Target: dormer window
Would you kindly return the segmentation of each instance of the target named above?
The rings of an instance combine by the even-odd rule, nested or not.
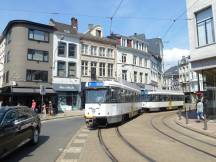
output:
[[[101,30],[96,30],[96,37],[102,37],[101,32]]]

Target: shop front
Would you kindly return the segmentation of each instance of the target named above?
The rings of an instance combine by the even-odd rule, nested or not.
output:
[[[56,92],[57,96],[58,111],[61,112],[77,110],[79,110],[81,106],[80,105],[81,101],[80,96],[80,85],[78,84],[53,84],[53,87]]]

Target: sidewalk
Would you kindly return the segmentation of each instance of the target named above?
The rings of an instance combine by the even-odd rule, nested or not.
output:
[[[208,120],[207,123],[207,130],[204,130],[204,122],[203,120],[199,121],[197,120],[196,116],[196,112],[195,110],[191,110],[190,113],[188,110],[188,124],[186,124],[186,121],[185,112],[182,112],[181,120],[180,121],[178,116],[175,120],[175,121],[177,124],[183,127],[191,130],[202,134],[208,136],[215,138],[216,138],[216,120]]]
[[[65,112],[56,114],[56,115],[51,116],[47,114],[46,116],[43,114],[39,114],[39,116],[42,122],[43,121],[55,119],[62,118],[72,117],[79,116],[84,116],[84,109],[82,110],[67,111]]]

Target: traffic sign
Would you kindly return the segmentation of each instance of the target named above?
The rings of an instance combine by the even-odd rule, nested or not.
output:
[[[46,93],[46,87],[44,85],[40,85],[40,93],[41,95],[45,95]]]

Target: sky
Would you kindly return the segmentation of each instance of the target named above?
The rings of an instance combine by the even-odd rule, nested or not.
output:
[[[158,37],[162,38],[164,45],[164,55],[165,69],[172,66],[177,65],[177,61],[184,55],[189,55],[189,47],[186,9],[186,0],[123,0],[120,7],[117,11],[113,18],[111,32],[128,36],[137,33],[144,33],[148,39]],[[16,19],[23,19],[48,24],[50,18],[52,18],[63,23],[70,23],[71,17],[76,17],[78,20],[78,24],[79,32],[86,32],[89,24],[102,25],[106,37],[110,34],[110,17],[114,14],[121,0],[12,0],[1,0],[0,11],[0,33],[3,31],[9,21]],[[166,32],[173,22],[179,15],[182,15],[174,24],[167,34]]]

